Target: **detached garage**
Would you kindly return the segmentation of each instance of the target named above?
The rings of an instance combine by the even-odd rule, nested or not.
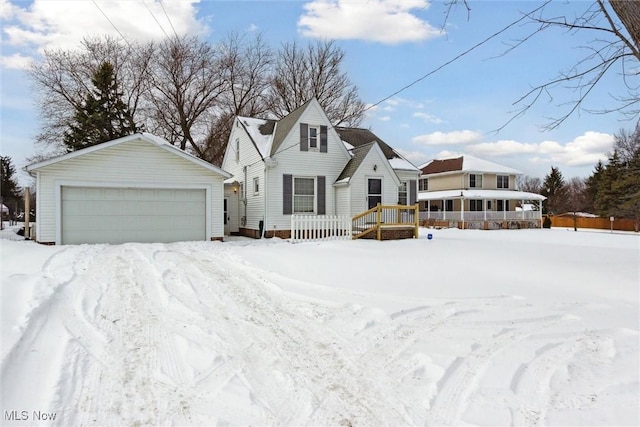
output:
[[[27,171],[36,175],[37,189],[37,207],[36,240],[41,243],[56,244],[192,241],[197,240],[222,240],[224,235],[223,182],[230,174],[171,145],[163,139],[144,133],[132,135],[28,166]]]

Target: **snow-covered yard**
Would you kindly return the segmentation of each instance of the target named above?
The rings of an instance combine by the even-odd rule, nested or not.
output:
[[[92,245],[47,247],[30,242],[1,240],[2,280],[2,425],[370,425],[638,425],[640,421],[639,317],[640,243],[639,235],[560,230],[459,231],[423,229],[419,240],[330,242],[291,244],[287,241],[234,239],[224,243]]]

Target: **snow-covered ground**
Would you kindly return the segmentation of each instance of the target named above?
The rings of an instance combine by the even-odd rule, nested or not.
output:
[[[352,241],[292,244],[279,239],[161,244],[90,245],[47,247],[32,242],[1,240],[2,316],[1,406],[4,425],[510,425],[638,425],[640,421],[639,316],[640,236],[559,229],[490,231],[422,230],[420,239],[399,241]]]

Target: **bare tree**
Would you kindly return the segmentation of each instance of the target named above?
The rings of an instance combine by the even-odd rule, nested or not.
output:
[[[46,50],[43,54],[43,61],[33,65],[27,72],[32,82],[42,123],[40,132],[35,140],[42,145],[59,149],[64,134],[77,111],[81,109],[87,94],[92,86],[91,79],[101,64],[107,61],[113,64],[116,80],[123,93],[123,100],[136,121],[142,121],[139,109],[145,88],[146,74],[151,58],[151,52],[144,46],[134,45],[108,37],[100,38],[84,38],[78,50]]]
[[[575,95],[570,101],[560,104],[567,109],[559,117],[553,118],[542,128],[549,130],[556,128],[578,110],[601,114],[617,112],[632,118],[640,114],[640,85],[637,80],[640,57],[640,2],[628,0],[596,0],[591,3],[586,3],[583,13],[573,16],[564,16],[552,15],[547,6],[558,3],[550,0],[545,0],[518,19],[489,38],[503,33],[516,23],[523,21],[533,25],[533,30],[523,38],[515,41],[507,50],[505,54],[525,43],[539,33],[553,29],[565,30],[568,35],[578,32],[588,32],[593,34],[593,39],[588,45],[583,47],[587,53],[583,58],[567,70],[559,72],[557,76],[543,83],[537,84],[514,102],[517,108],[512,117],[497,130],[501,130],[514,120],[522,116],[537,103],[546,97],[552,103],[556,87],[568,88]],[[618,73],[626,84],[626,94],[611,94],[616,103],[615,108],[592,110],[585,108],[584,103],[604,76],[611,73]],[[458,6],[464,6],[468,20],[471,14],[471,0],[447,0],[445,4],[446,21]],[[472,50],[483,44],[479,43]]]
[[[555,78],[534,87],[513,103],[520,106],[510,121],[525,114],[535,103],[545,96],[553,100],[552,92],[558,86],[570,89],[576,96],[566,104],[566,111],[552,120],[543,127],[550,130],[556,128],[575,112],[581,109],[594,113],[607,113],[615,111],[633,117],[640,112],[640,89],[637,81],[633,81],[637,76],[637,67],[640,60],[640,46],[637,42],[638,37],[637,29],[640,12],[640,2],[627,2],[596,0],[582,14],[575,17],[563,16],[548,16],[546,8],[542,8],[537,14],[531,16],[530,20],[535,26],[533,32],[518,43],[522,43],[540,32],[551,29],[563,29],[569,33],[589,31],[594,34],[593,40],[583,49],[587,52],[584,57],[566,71],[561,71]],[[617,107],[610,109],[588,110],[583,107],[586,100],[605,75],[612,72],[619,72],[626,84],[627,93],[623,95],[616,95]],[[618,9],[622,12],[626,19],[615,20]]]
[[[153,107],[149,114],[151,123],[150,130],[183,150],[190,149],[197,157],[203,157],[206,148],[204,142],[208,128],[208,122],[213,115],[214,110],[218,105],[218,97],[224,91],[225,83],[220,60],[220,53],[210,45],[194,37],[170,38],[155,48],[155,60],[150,72],[150,88],[148,93]]]
[[[623,128],[620,129],[618,133],[614,135],[614,145],[613,149],[617,152],[621,162],[624,164],[628,164],[640,149],[640,120],[636,125],[635,129],[632,133]],[[612,153],[608,153],[610,158]]]
[[[285,43],[278,52],[269,101],[270,112],[279,118],[283,117],[300,106],[313,97],[317,98],[320,104],[326,112],[333,125],[346,125],[355,126],[359,124],[364,115],[364,104],[359,97],[357,87],[353,85],[346,74],[340,70],[340,66],[345,55],[344,51],[330,41],[311,43],[302,48],[297,43]]]
[[[261,117],[268,114],[267,93],[271,83],[271,75],[273,63],[273,50],[265,43],[262,34],[256,35],[252,40],[232,32],[219,46],[221,53],[220,64],[224,82],[224,89],[218,98],[218,104],[215,112],[209,123],[206,137],[203,144],[204,148],[203,157],[215,164],[221,164],[222,160],[233,122],[235,116]]]
[[[532,193],[539,194],[541,190],[542,186],[542,180],[537,177],[532,177],[525,175],[520,175],[517,179],[517,185],[519,190]]]

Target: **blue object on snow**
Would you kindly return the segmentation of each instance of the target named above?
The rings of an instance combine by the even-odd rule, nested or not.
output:
[[[430,240],[434,237],[433,236],[430,232],[428,235],[427,233],[427,239]]]

